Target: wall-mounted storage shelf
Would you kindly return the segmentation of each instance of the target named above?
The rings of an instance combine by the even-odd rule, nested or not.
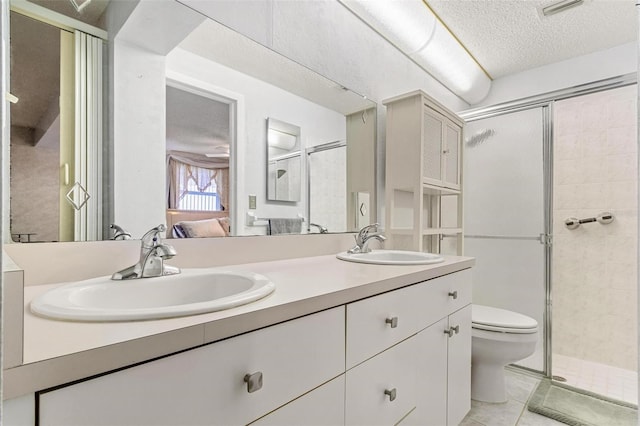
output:
[[[460,255],[463,253],[462,180],[462,137],[464,121],[422,91],[415,91],[383,101],[387,108],[386,167],[386,217],[385,230],[388,238],[387,247]],[[457,236],[446,240],[446,248],[442,241],[444,236]]]

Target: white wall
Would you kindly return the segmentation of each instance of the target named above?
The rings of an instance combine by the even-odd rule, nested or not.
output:
[[[480,103],[472,107],[487,106],[554,91],[630,73],[636,73],[638,64],[637,43],[628,43],[619,46],[536,68],[499,78],[494,80],[488,96]]]
[[[255,212],[258,217],[294,217],[298,214],[306,215],[306,176],[304,165],[302,169],[301,201],[296,203],[271,202],[266,200],[266,119],[270,117],[293,124],[301,128],[301,149],[346,138],[346,119],[344,115],[313,103],[269,84],[181,49],[176,49],[167,56],[166,66],[168,75],[180,74],[196,80],[193,84],[203,83],[199,87],[211,90],[221,89],[218,94],[240,99],[243,105],[242,109],[243,133],[239,134],[235,155],[238,166],[237,175],[237,219],[233,225],[240,235],[262,234],[266,231],[264,227],[245,227],[243,218],[248,209],[248,194],[257,195],[257,208]]]
[[[113,63],[117,70],[112,81],[114,105],[113,114],[114,125],[113,132],[113,183],[114,221],[129,231],[134,238],[139,238],[150,228],[166,222],[165,160],[165,104],[164,100],[165,84],[165,57],[139,48],[124,41],[115,40]]]

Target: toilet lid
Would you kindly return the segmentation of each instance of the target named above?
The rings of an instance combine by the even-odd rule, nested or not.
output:
[[[537,331],[538,324],[536,320],[527,316],[514,312],[502,309],[481,305],[474,305],[472,307],[472,324],[473,328],[494,331],[518,333],[533,333]]]

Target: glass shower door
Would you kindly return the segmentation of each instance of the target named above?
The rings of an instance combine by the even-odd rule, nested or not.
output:
[[[330,232],[347,232],[347,153],[346,142],[342,142],[330,143],[313,147],[307,150],[308,211],[309,223],[314,223],[325,228]],[[319,232],[315,228],[309,232]]]
[[[473,302],[505,309],[521,313],[536,319],[539,325],[539,338],[535,354],[516,364],[541,372],[545,372],[545,314],[548,273],[548,251],[546,242],[549,229],[547,214],[547,196],[545,172],[548,108],[544,105],[479,119],[468,119],[465,131],[464,163],[465,255],[476,257],[476,265],[473,269]]]

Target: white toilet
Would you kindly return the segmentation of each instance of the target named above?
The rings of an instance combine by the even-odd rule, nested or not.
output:
[[[538,324],[536,320],[527,316],[512,311],[474,304],[472,308],[472,384],[471,395],[472,399],[485,402],[506,402],[506,396],[504,367],[508,364],[524,359],[534,353],[538,336]]]

